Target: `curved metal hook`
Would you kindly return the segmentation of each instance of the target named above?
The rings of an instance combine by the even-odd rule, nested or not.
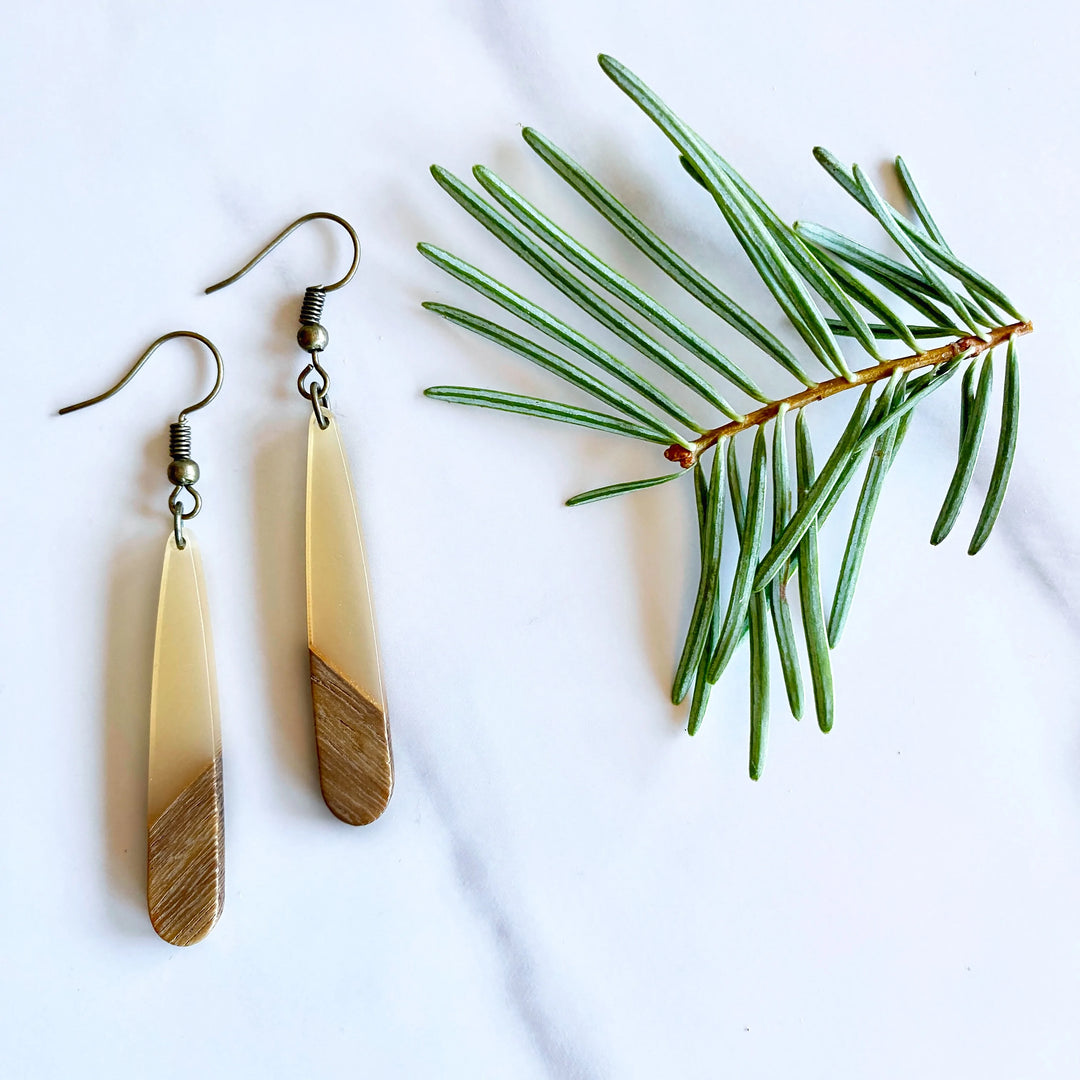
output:
[[[287,227],[272,240],[240,270],[231,276],[205,289],[205,293],[210,294],[236,282],[254,267],[299,227],[310,221],[319,219],[330,220],[342,226],[348,233],[352,241],[354,253],[351,264],[346,274],[337,283],[317,287],[324,292],[330,292],[339,289],[351,280],[357,269],[361,253],[360,243],[353,227],[343,217],[327,212],[314,212],[301,217]]]
[[[212,389],[203,399],[181,411],[178,416],[178,422],[183,423],[187,415],[208,405],[217,395],[222,385],[224,374],[223,360],[217,348],[207,337],[192,331],[181,330],[168,333],[160,337],[149,346],[122,379],[109,390],[83,402],[61,408],[58,413],[62,415],[94,405],[111,397],[120,391],[144,365],[157,348],[167,341],[182,337],[192,338],[204,344],[214,356],[217,369],[216,379]]]

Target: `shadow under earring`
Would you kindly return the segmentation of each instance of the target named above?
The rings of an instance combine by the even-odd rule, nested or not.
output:
[[[193,944],[204,938],[218,921],[224,900],[224,832],[221,746],[214,658],[208,608],[200,555],[193,536],[183,526],[201,510],[201,498],[194,485],[199,480],[200,468],[191,457],[191,430],[186,416],[208,405],[220,391],[224,366],[218,350],[206,337],[190,331],[174,331],[154,341],[117,385],[99,396],[59,410],[62,415],[97,404],[116,394],[129,382],[162,343],[184,336],[202,342],[213,354],[217,368],[215,383],[207,397],[181,411],[170,427],[170,455],[167,476],[174,488],[168,500],[172,523],[165,549],[157,618],[151,698],[148,791],[147,901],[151,923],[160,937],[177,947]],[[190,508],[184,509],[184,495],[191,499]]]
[[[308,638],[311,688],[321,791],[328,808],[340,819],[352,825],[369,824],[383,814],[393,789],[393,760],[372,600],[358,510],[345,447],[328,399],[329,377],[320,360],[329,338],[320,321],[326,294],[345,286],[354,275],[360,258],[360,243],[351,225],[338,215],[319,212],[305,215],[283,230],[237,273],[205,290],[209,294],[236,282],[303,223],[318,219],[331,220],[346,229],[353,243],[353,259],[345,276],[332,285],[307,287],[302,304],[297,341],[311,359],[298,378],[298,391],[313,407],[309,422],[306,515],[306,551]]]

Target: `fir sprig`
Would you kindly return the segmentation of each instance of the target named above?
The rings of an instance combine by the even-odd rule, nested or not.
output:
[[[958,259],[939,228],[903,159],[896,158],[896,175],[913,217],[888,204],[859,166],[849,169],[822,147],[813,153],[826,172],[875,219],[905,259],[900,261],[817,224],[784,222],[744,178],[628,69],[609,56],[599,57],[601,68],[673,144],[686,171],[704,189],[805,348],[801,357],[654,232],[585,169],[533,128],[523,130],[525,141],[547,165],[658,268],[801,386],[785,397],[769,397],[735,359],[572,236],[547,214],[482,165],[473,175],[492,203],[442,167],[431,168],[438,184],[482,225],[591,318],[727,419],[711,429],[629,363],[542,307],[455,256],[426,243],[418,248],[433,263],[600,372],[595,375],[544,345],[479,315],[441,304],[423,305],[443,318],[499,344],[591,396],[613,412],[481,388],[442,386],[427,389],[428,397],[551,419],[667,446],[663,456],[681,468],[657,476],[605,485],[571,497],[568,506],[597,501],[693,475],[701,554],[698,588],[671,689],[676,705],[690,696],[689,733],[699,730],[713,686],[745,638],[750,648],[750,776],[762,775],[769,716],[770,651],[775,641],[789,709],[799,719],[804,709],[804,680],[788,585],[797,577],[797,599],[814,709],[821,731],[832,729],[834,708],[830,655],[845,626],[882,489],[917,407],[962,369],[958,458],[930,539],[937,545],[953,530],[967,493],[990,416],[995,346],[1006,346],[1003,400],[993,472],[969,550],[974,555],[985,543],[1000,511],[1015,451],[1019,409],[1018,338],[1033,328],[1002,290]],[[863,478],[831,603],[824,602],[818,557],[818,532],[861,469]],[[819,470],[815,468],[807,412],[820,400],[862,387],[845,429]],[[735,452],[738,435],[756,433],[745,486]],[[840,342],[848,339],[873,361],[863,368],[850,365]],[[795,479],[789,466],[785,428],[794,413]],[[725,539],[735,553],[730,581],[721,572]],[[743,413],[731,400],[740,393],[759,406]],[[880,349],[905,346],[911,354],[887,358]]]

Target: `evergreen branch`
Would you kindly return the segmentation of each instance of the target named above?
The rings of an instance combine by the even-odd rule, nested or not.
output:
[[[815,384],[797,354],[662,240],[583,167],[531,128],[524,139],[546,164],[666,275],[804,385],[785,397],[768,397],[732,359],[482,165],[472,171],[491,203],[446,171],[433,166],[433,176],[463,208],[593,320],[730,417],[707,431],[665,392],[583,333],[469,264],[428,244],[419,245],[426,258],[600,370],[595,376],[552,351],[492,321],[444,304],[424,305],[440,316],[513,352],[624,415],[617,416],[554,401],[471,387],[434,387],[425,392],[435,398],[573,424],[665,445],[664,456],[683,467],[674,472],[590,489],[567,500],[573,506],[664,484],[693,469],[700,564],[695,600],[674,673],[671,698],[678,704],[690,696],[688,733],[699,731],[714,683],[747,636],[750,649],[750,776],[762,775],[769,720],[770,639],[775,639],[789,707],[797,719],[804,709],[803,673],[787,589],[796,576],[805,651],[818,726],[830,731],[835,711],[830,654],[845,627],[884,483],[917,409],[964,367],[956,461],[931,539],[938,544],[956,524],[983,441],[992,392],[992,349],[1008,343],[996,462],[968,552],[982,548],[999,514],[1015,455],[1019,415],[1018,338],[1034,330],[999,288],[956,258],[901,157],[894,164],[914,220],[887,203],[859,167],[848,169],[821,147],[814,151],[819,162],[852,198],[872,214],[909,262],[900,262],[823,226],[800,222],[789,227],[745,179],[631,72],[609,57],[600,57],[601,67],[672,142],[686,170],[712,197],[742,250],[806,347],[835,377]],[[818,535],[859,471],[864,470],[831,603],[825,605],[818,560]],[[859,386],[863,390],[822,469],[815,469],[808,422],[816,403]],[[700,361],[761,405],[741,416],[693,366]],[[728,506],[739,546],[731,579],[725,588],[720,556]],[[841,339],[852,339],[878,362],[853,372],[840,349]],[[756,431],[747,486],[739,476],[737,437],[751,429]],[[622,383],[694,434],[687,437],[608,382]],[[795,412],[795,505],[784,436],[787,413]],[[612,303],[619,302],[690,355],[686,362]],[[911,355],[882,359],[878,350],[902,341]],[[913,323],[899,303],[927,320]],[[771,498],[768,544],[762,541]],[[713,452],[708,478],[702,457]]]

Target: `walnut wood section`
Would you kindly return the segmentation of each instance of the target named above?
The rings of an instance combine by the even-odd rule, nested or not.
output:
[[[161,938],[175,946],[187,946],[202,940],[215,925],[221,913],[224,899],[224,832],[221,758],[219,754],[196,779],[186,787],[150,825],[148,833],[148,910],[153,927]]]
[[[313,704],[322,793],[328,806],[337,817],[352,824],[369,824],[385,810],[393,784],[386,701],[383,689],[374,611],[358,508],[338,419],[331,415],[329,426],[321,430],[312,416],[309,429],[307,507],[307,580],[308,628]]]
[[[310,651],[311,683],[322,794],[327,805],[338,818],[352,825],[370,824],[383,813],[391,797],[393,786],[393,768],[389,729],[383,709],[359,690],[314,652]]]

